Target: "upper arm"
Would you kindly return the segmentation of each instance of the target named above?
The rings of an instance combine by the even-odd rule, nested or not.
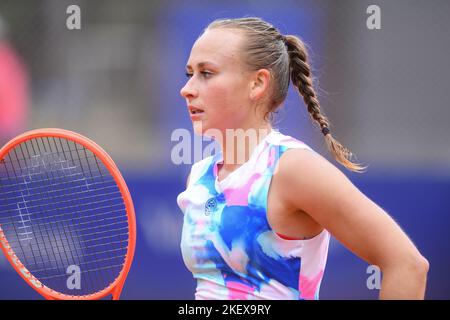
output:
[[[386,212],[357,189],[345,175],[332,164],[320,155],[305,149],[293,149],[285,152],[279,161],[278,178],[283,189],[284,201],[288,202],[290,206],[305,212],[328,231],[347,248],[369,263],[380,266],[396,263],[401,259],[417,257],[418,251],[406,235],[390,216]]]

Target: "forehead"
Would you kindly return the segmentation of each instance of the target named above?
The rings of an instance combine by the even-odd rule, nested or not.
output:
[[[239,54],[243,37],[242,33],[237,30],[227,29],[214,29],[210,30],[207,30],[197,39],[192,48],[188,63],[188,67],[193,67],[200,63],[207,61],[219,65],[230,63],[235,63],[239,62]]]

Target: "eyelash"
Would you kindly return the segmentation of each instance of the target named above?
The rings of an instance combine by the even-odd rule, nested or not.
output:
[[[213,74],[213,73],[206,71],[202,71],[200,72],[204,78],[210,78]],[[187,71],[186,76],[189,80],[193,75],[192,73],[188,73]]]

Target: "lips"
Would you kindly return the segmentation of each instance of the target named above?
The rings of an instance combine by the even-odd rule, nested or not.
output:
[[[188,106],[189,112],[191,115],[195,114],[199,114],[204,112],[204,110],[194,106],[190,105]]]

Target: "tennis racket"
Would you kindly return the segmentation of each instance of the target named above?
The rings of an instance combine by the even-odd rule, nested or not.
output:
[[[0,151],[0,246],[8,260],[23,279],[34,289],[47,299],[99,299],[111,294],[114,300],[119,299],[124,283],[132,263],[135,249],[136,233],[135,215],[131,196],[124,180],[114,162],[104,150],[88,138],[74,132],[58,129],[40,129],[27,132],[9,141]]]

